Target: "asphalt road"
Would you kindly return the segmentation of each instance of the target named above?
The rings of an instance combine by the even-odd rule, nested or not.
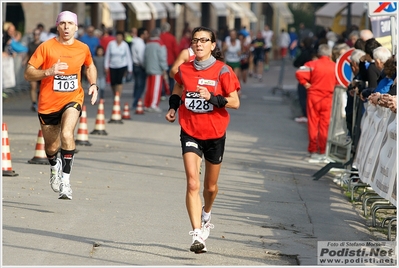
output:
[[[279,67],[274,65],[264,76],[263,83],[251,77],[248,83],[242,85],[241,107],[237,110],[230,110],[231,120],[227,133],[226,151],[219,181],[219,192],[212,211],[212,221],[215,227],[207,241],[208,254],[194,254],[189,251],[191,237],[188,233],[191,229],[185,206],[185,178],[181,154],[178,123],[171,124],[164,119],[165,112],[137,115],[131,110],[131,120],[124,120],[122,124],[109,124],[113,106],[112,92],[107,88],[104,105],[107,136],[88,135],[92,146],[78,146],[71,177],[73,200],[59,200],[49,185],[49,166],[32,164],[26,162],[34,157],[39,125],[37,115],[30,110],[29,96],[26,91],[3,100],[3,122],[7,124],[13,169],[19,176],[2,178],[2,217],[3,221],[2,262],[4,266],[190,266],[266,266],[317,265],[317,241],[365,241],[378,239],[370,232],[365,220],[349,202],[342,189],[332,181],[331,173],[315,182],[311,176],[324,165],[307,163],[307,126],[293,121],[297,108],[291,98],[285,97],[279,89],[273,94],[273,88],[278,85]],[[296,84],[293,66],[287,65],[282,88],[293,95]],[[88,132],[94,129],[98,105],[91,106],[86,96]],[[125,103],[132,104],[132,83],[127,83],[120,101],[122,110]],[[168,101],[162,101],[160,107],[166,111]]]

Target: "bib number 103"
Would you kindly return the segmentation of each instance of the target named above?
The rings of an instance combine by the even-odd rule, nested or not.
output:
[[[65,92],[76,91],[74,90],[78,89],[78,82],[77,75],[68,75],[66,76],[62,75],[58,75],[54,77],[54,81],[53,86],[54,91],[58,91]]]

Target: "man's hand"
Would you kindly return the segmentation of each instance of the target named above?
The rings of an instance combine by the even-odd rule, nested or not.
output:
[[[64,74],[66,72],[62,72],[61,70],[65,70],[69,67],[67,63],[63,62],[60,62],[60,59],[58,59],[57,63],[53,64],[53,66],[49,69],[46,70],[45,73],[46,76],[52,76],[60,74]]]
[[[91,104],[94,105],[96,103],[98,94],[97,86],[95,85],[91,85],[89,88],[88,94],[92,96],[91,99]]]

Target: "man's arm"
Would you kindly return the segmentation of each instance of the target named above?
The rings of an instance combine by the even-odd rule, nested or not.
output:
[[[88,94],[92,96],[91,99],[91,104],[94,105],[97,99],[98,92],[98,88],[96,84],[97,78],[97,70],[94,64],[94,62],[92,62],[87,68],[87,78],[90,85],[89,89]]]
[[[68,69],[68,65],[64,62],[60,62],[60,60],[58,60],[58,62],[54,64],[51,68],[47,69],[44,70],[35,68],[32,64],[28,64],[24,74],[24,78],[28,81],[38,81],[49,76],[53,76],[59,74],[63,74],[65,73],[60,70],[63,70]]]

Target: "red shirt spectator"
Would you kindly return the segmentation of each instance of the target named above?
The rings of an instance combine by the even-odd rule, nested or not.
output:
[[[180,41],[179,48],[180,46],[180,51],[185,50],[183,49],[187,49],[191,47],[191,31],[187,30],[182,37]]]
[[[104,49],[104,54],[110,41],[115,40],[115,38],[116,37],[112,36],[112,29],[109,29],[105,31],[103,35],[100,39],[100,47],[101,45]]]
[[[170,30],[170,24],[168,23],[164,23],[161,27],[162,34],[161,32],[160,38],[165,45],[167,50],[167,63],[169,67],[173,64],[177,57],[180,51],[176,40],[175,36],[169,32]]]

